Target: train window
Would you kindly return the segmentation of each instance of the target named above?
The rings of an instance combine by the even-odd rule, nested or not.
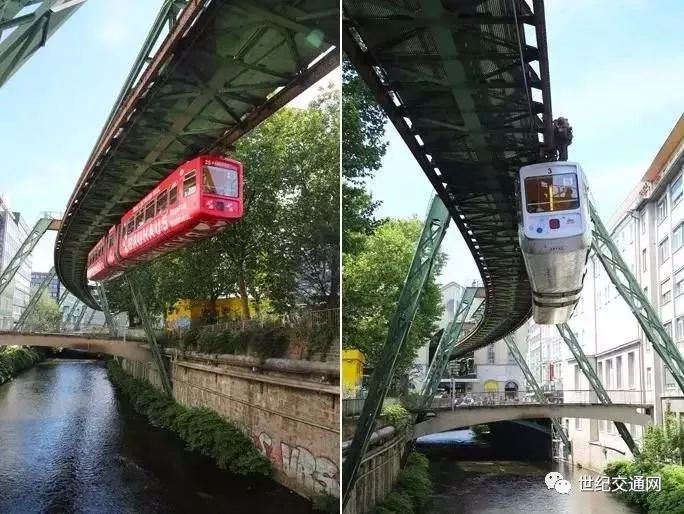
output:
[[[234,197],[238,197],[238,175],[237,170],[212,166],[204,166],[202,174],[202,178],[203,192],[225,196]]]
[[[160,212],[166,209],[167,205],[168,196],[167,195],[167,190],[163,190],[157,197],[157,212]]]
[[[169,207],[170,207],[176,204],[177,200],[177,186],[175,185],[170,188],[169,193],[169,199],[168,203]]]
[[[155,217],[155,203],[156,202],[152,201],[146,205],[145,210],[145,221],[148,221]]]
[[[531,177],[525,179],[525,192],[527,212],[533,213],[548,212],[554,212],[579,208],[579,191],[576,173],[567,173],[563,174]]]
[[[186,197],[193,194],[196,190],[196,174],[194,171],[188,174],[187,174],[183,181],[183,196]]]
[[[132,219],[128,221],[128,222],[126,225],[126,235],[130,235],[133,232],[134,228],[134,220]]]
[[[107,243],[107,247],[110,248],[114,246],[114,238],[113,234],[110,234],[108,237]]]
[[[137,214],[135,218],[135,229],[137,229],[142,225],[143,221],[143,212],[141,209]]]

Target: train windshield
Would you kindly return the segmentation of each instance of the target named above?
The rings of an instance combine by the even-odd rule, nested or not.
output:
[[[203,176],[203,191],[207,193],[238,198],[238,175],[236,170],[208,165],[204,167]]]
[[[531,213],[552,212],[575,209],[579,208],[579,191],[577,177],[575,173],[560,174],[531,177],[525,179],[525,189],[526,205],[527,211]]]

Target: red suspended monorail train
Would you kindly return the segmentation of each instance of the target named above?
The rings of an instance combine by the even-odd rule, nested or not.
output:
[[[87,279],[95,281],[103,281],[115,278],[131,267],[185,246],[190,243],[215,234],[243,216],[243,171],[241,162],[219,156],[203,155],[183,163],[164,179],[136,205],[125,213],[117,225],[112,226],[88,254]]]

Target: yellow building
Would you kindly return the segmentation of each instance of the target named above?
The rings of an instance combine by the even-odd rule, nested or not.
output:
[[[190,300],[184,299],[179,301],[167,312],[166,321],[166,326],[170,329],[189,326],[193,322],[199,321],[204,311],[209,309],[210,305],[210,301],[206,300]],[[241,301],[239,297],[230,297],[228,298],[221,298],[216,300],[216,310],[219,318],[226,319],[241,319]],[[250,301],[250,313],[254,314],[252,305]]]
[[[364,355],[358,349],[342,350],[342,384],[344,390],[354,390],[362,386],[362,382],[365,359]]]

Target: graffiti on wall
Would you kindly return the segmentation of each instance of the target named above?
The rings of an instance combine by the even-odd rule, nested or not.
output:
[[[339,470],[337,465],[328,458],[321,456],[314,456],[309,449],[299,446],[294,446],[284,442],[274,444],[270,435],[265,432],[253,435],[254,444],[260,452],[270,460],[274,466],[315,494],[327,494],[339,496]]]

